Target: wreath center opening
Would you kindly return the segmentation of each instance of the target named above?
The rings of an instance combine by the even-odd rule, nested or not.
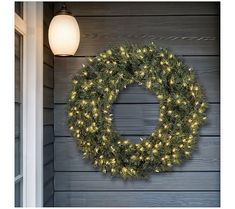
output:
[[[138,83],[134,83],[129,85],[123,90],[119,94],[116,101],[112,106],[112,112],[113,118],[112,125],[114,130],[119,133],[121,137],[128,140],[133,143],[136,144],[140,142],[140,140],[144,139],[150,135],[157,128],[159,121],[159,103],[156,97],[153,93],[142,86],[137,84]]]

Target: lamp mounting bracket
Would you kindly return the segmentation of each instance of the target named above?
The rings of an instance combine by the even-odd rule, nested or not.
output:
[[[72,13],[68,11],[67,7],[65,3],[64,2],[61,8],[56,14],[57,15],[72,15]]]

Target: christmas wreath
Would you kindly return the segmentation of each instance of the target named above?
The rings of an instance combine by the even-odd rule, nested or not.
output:
[[[119,47],[112,48],[100,54],[94,58],[89,58],[89,65],[83,66],[79,73],[73,77],[73,87],[69,94],[67,110],[68,114],[68,126],[72,135],[76,140],[78,147],[82,150],[84,158],[90,159],[95,167],[99,167],[101,171],[121,176],[125,178],[132,177],[143,177],[152,172],[160,172],[168,170],[175,164],[179,164],[185,159],[190,157],[192,149],[194,148],[199,129],[203,122],[206,120],[205,111],[207,107],[202,90],[196,79],[192,69],[188,67],[179,59],[166,49],[160,48],[152,43],[140,47],[136,45],[129,44]],[[111,110],[112,104],[116,99],[120,91],[133,83],[138,83],[155,94],[160,104],[160,110],[159,123],[151,135],[142,140],[137,144],[131,143],[128,139],[121,136],[112,128],[112,119]]]

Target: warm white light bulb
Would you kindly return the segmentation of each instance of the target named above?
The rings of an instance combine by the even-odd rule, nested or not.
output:
[[[76,20],[73,16],[69,15],[63,15],[56,15],[52,20],[49,27],[48,38],[49,38],[49,42],[51,49],[55,56],[56,55],[63,56],[67,56],[74,55],[77,50],[78,47],[80,42],[80,32],[78,24]]]

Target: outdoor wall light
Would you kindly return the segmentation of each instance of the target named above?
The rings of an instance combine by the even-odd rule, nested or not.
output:
[[[49,28],[48,36],[49,40],[49,44],[51,49],[54,54],[54,55],[63,56],[70,56],[75,54],[78,48],[80,41],[80,31],[79,26],[75,18],[67,9],[65,4],[64,4],[61,9],[53,18],[50,23]]]

